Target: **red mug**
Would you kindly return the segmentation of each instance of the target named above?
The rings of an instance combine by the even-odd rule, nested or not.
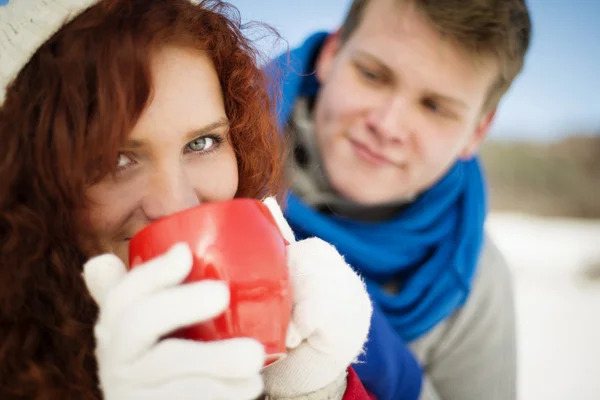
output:
[[[228,309],[215,319],[178,330],[171,336],[202,341],[211,341],[242,337],[255,338],[264,345],[267,356],[266,366],[284,357],[286,353],[285,338],[292,311],[292,299],[286,259],[286,242],[269,210],[262,202],[252,199],[235,199],[227,201],[207,203],[163,218],[144,228],[131,239],[129,249],[130,268],[134,268],[164,253],[175,243],[184,242],[190,246],[194,260],[192,269],[184,283],[208,279],[226,281],[230,289],[230,304]]]

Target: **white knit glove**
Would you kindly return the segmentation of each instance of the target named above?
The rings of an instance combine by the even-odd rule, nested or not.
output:
[[[293,233],[275,200],[270,198],[265,201],[278,224],[283,235],[290,244],[287,248],[289,268],[294,300],[292,322],[288,331],[287,344],[290,349],[286,358],[266,368],[263,372],[266,393],[273,398],[290,398],[313,393],[335,383],[361,352],[369,331],[372,305],[364,284],[360,277],[351,269],[333,246],[317,238],[312,238],[296,242]]]
[[[100,315],[95,328],[97,346],[96,350],[101,386],[106,400],[227,399],[253,399],[261,394],[263,387],[260,371],[266,360],[262,345],[253,339],[234,339],[205,343],[171,338],[159,341],[161,337],[179,328],[214,318],[228,308],[229,292],[226,284],[216,281],[205,281],[180,285],[190,272],[192,265],[192,255],[188,245],[178,244],[165,254],[128,272],[119,258],[111,254],[102,255],[92,259],[84,266],[84,278],[90,292],[100,307]]]

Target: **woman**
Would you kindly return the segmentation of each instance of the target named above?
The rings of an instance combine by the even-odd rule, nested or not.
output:
[[[127,274],[128,242],[135,233],[154,220],[201,203],[243,197],[261,198],[280,193],[282,152],[272,117],[263,75],[257,67],[255,51],[242,34],[238,19],[224,3],[213,1],[196,5],[187,0],[39,0],[27,2],[11,0],[0,9],[0,178],[0,398],[82,399],[135,399],[197,398],[252,399],[263,393],[272,398],[294,397],[363,399],[367,394],[348,365],[359,355],[368,330],[371,306],[362,282],[332,247],[317,239],[295,242],[275,203],[270,205],[290,243],[288,253],[295,307],[288,335],[289,357],[261,371],[265,354],[258,342],[246,338],[205,343],[160,338],[175,329],[212,318],[226,309],[230,294],[224,283],[209,281],[179,286],[191,268],[190,249],[181,245]],[[330,281],[345,283],[331,287]]]

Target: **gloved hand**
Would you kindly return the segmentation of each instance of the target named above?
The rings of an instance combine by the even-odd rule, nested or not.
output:
[[[287,344],[290,349],[287,357],[266,368],[263,372],[266,394],[273,398],[289,398],[309,394],[327,387],[344,378],[348,366],[356,359],[363,349],[369,330],[372,305],[364,284],[360,277],[355,273],[333,246],[317,238],[311,238],[297,242],[276,201],[270,197],[264,201],[275,218],[283,235],[290,244],[287,248],[289,268],[294,300],[292,322],[288,330]]]
[[[96,352],[101,386],[106,400],[165,399],[254,399],[261,394],[263,387],[260,371],[265,361],[264,349],[258,341],[244,338],[205,343],[171,338],[159,341],[161,337],[181,327],[211,319],[222,313],[229,305],[229,292],[226,284],[216,281],[206,281],[180,285],[190,272],[192,265],[192,253],[186,244],[178,244],[162,256],[128,272],[119,258],[111,254],[101,255],[90,260],[84,267],[84,279],[90,292],[100,307],[100,315],[95,327],[97,345]]]

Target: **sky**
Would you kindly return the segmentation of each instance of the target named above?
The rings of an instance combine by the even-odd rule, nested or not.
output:
[[[533,37],[525,68],[501,103],[492,131],[492,137],[499,139],[515,139],[541,141],[557,140],[570,135],[582,133],[600,133],[600,0],[527,0],[533,22]],[[300,44],[305,37],[317,30],[333,30],[340,24],[351,0],[280,0],[276,1],[230,0],[239,10],[244,21],[261,21],[273,26],[292,47]],[[259,47],[273,54],[273,44],[264,40]]]

